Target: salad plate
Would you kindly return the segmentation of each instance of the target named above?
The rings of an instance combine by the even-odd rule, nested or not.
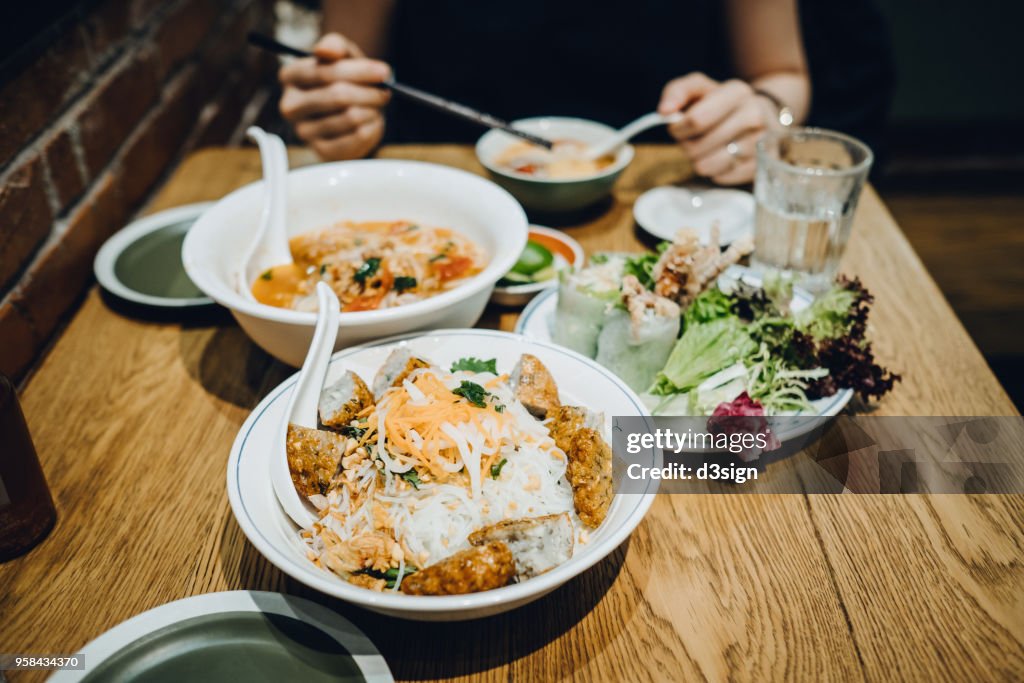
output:
[[[542,342],[553,342],[555,326],[560,323],[557,315],[559,290],[550,290],[539,295],[526,307],[516,323],[515,331],[529,339]],[[810,407],[803,410],[778,412],[779,417],[832,417],[842,411],[854,396],[854,390],[844,387],[830,396],[809,401]],[[750,268],[733,264],[718,279],[719,286],[728,288],[739,282],[755,287],[762,287],[762,278]],[[806,309],[814,301],[811,294],[799,288],[794,288],[791,306],[794,313]],[[660,414],[656,409],[661,401],[659,397],[644,393],[642,397],[656,415]],[[800,426],[811,425],[806,429],[799,429],[802,434],[814,426],[812,421],[802,422]],[[787,439],[800,434],[792,431],[787,433]],[[667,415],[675,414],[670,410],[660,413]]]

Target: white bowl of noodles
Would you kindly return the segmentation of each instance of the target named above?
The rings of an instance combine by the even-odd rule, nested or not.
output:
[[[288,207],[286,220],[290,239],[345,222],[405,222],[412,225],[453,230],[481,254],[476,268],[449,288],[411,302],[368,310],[342,313],[335,349],[410,331],[438,327],[471,327],[479,319],[496,283],[514,264],[527,243],[528,225],[523,209],[509,193],[480,176],[449,167],[421,162],[398,160],[359,160],[315,165],[294,170],[288,174]],[[300,366],[311,341],[317,313],[278,307],[255,300],[249,292],[239,291],[239,271],[260,221],[265,186],[260,180],[233,191],[207,210],[190,229],[183,244],[182,259],[187,275],[205,294],[229,309],[248,336],[270,354],[289,365]]]
[[[657,481],[652,479],[643,493],[616,494],[602,523],[577,543],[570,558],[547,572],[500,588],[461,595],[411,595],[387,589],[380,592],[357,586],[315,563],[297,527],[278,504],[269,476],[271,458],[284,457],[278,431],[297,377],[293,376],[274,389],[254,410],[237,435],[228,464],[227,489],[234,514],[245,535],[268,560],[290,576],[319,591],[384,614],[418,620],[443,621],[476,618],[504,612],[538,599],[604,559],[629,536],[645,515],[656,493]],[[328,374],[328,384],[350,369],[369,381],[394,349],[405,346],[415,355],[445,367],[463,357],[495,358],[499,372],[509,372],[523,353],[533,354],[544,363],[558,384],[559,396],[564,404],[578,405],[604,414],[606,438],[612,416],[646,416],[641,400],[622,381],[590,359],[553,344],[532,341],[518,335],[488,330],[440,330],[417,335],[404,336],[343,350],[333,356]],[[661,467],[661,452],[652,448],[637,456],[654,467]]]

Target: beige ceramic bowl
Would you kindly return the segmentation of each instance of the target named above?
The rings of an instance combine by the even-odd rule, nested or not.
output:
[[[633,159],[635,149],[630,145],[623,145],[616,154],[614,162],[600,173],[577,179],[563,179],[537,178],[502,167],[496,161],[500,154],[519,139],[499,130],[490,130],[477,141],[476,152],[479,161],[487,170],[494,181],[506,189],[528,209],[549,212],[566,212],[584,208],[608,196],[616,180]],[[590,120],[564,117],[539,117],[518,120],[512,123],[515,127],[551,140],[574,140],[586,143],[597,142],[616,132],[613,128]]]

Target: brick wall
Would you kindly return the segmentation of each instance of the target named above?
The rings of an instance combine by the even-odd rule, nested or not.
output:
[[[270,0],[97,0],[81,2],[8,60],[0,88],[0,372],[17,379],[23,377],[76,306],[92,280],[92,259],[104,240],[131,218],[176,160],[191,148],[237,141],[254,115],[274,106],[270,99],[275,59],[246,47],[245,36],[250,29],[268,30],[273,24]]]

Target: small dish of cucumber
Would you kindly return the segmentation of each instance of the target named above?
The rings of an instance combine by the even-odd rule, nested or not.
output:
[[[535,295],[547,288],[557,286],[559,272],[567,268],[574,267],[578,268],[584,265],[585,257],[582,247],[577,242],[560,231],[536,225],[530,225],[528,243],[513,268],[497,282],[491,301],[504,305],[513,306],[524,305]]]

